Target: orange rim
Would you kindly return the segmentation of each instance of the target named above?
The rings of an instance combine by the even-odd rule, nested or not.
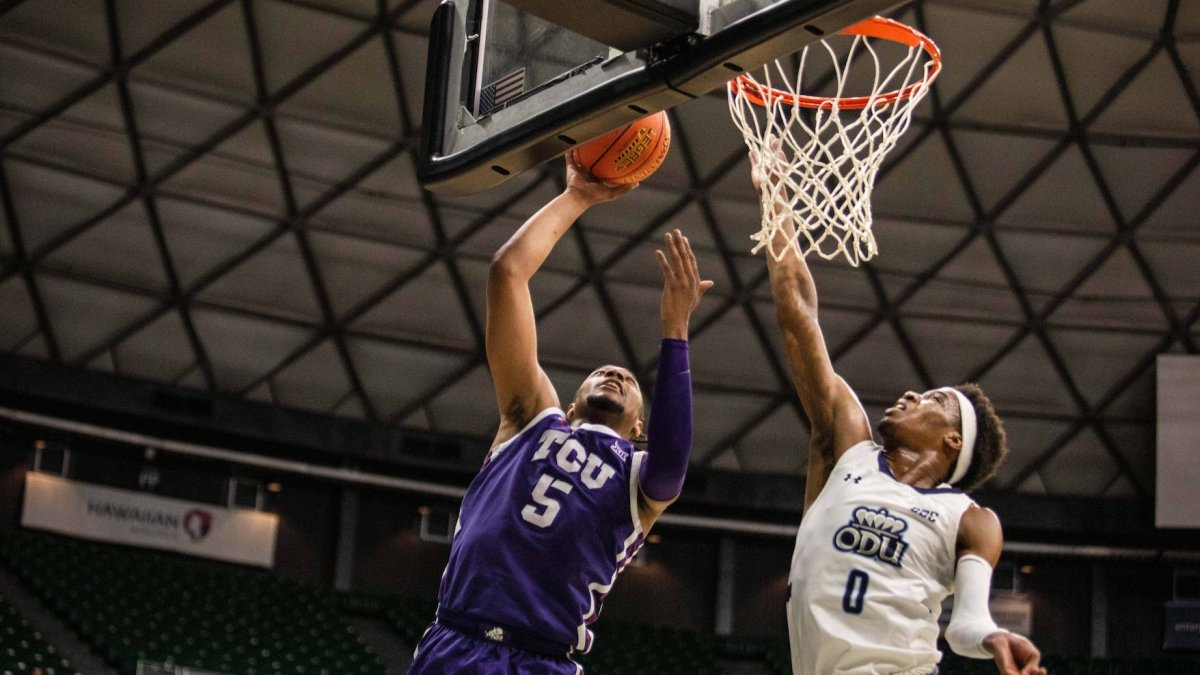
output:
[[[862,109],[872,104],[884,106],[909,97],[932,82],[940,74],[942,60],[940,50],[932,40],[917,30],[900,22],[882,17],[874,16],[840,31],[841,35],[857,35],[893,41],[909,47],[921,47],[933,62],[924,79],[899,90],[873,96],[846,97],[842,98],[800,95],[760,85],[748,74],[741,75],[730,82],[729,86],[735,93],[740,89],[749,101],[764,108],[768,101],[784,103],[788,105],[810,108],[832,107],[835,101],[839,109]]]

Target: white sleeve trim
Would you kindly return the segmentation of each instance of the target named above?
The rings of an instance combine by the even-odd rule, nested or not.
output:
[[[992,566],[978,555],[968,554],[958,560],[954,584],[954,602],[950,623],[945,632],[946,639],[953,651],[963,656],[991,660],[992,654],[983,648],[983,640],[992,633],[1004,631],[997,626],[991,617],[988,602],[991,586]]]
[[[640,516],[639,500],[640,492],[640,473],[642,464],[645,460],[647,455],[646,451],[635,451],[631,465],[630,486],[629,504],[631,517],[634,530],[624,544],[627,549],[643,532]]]

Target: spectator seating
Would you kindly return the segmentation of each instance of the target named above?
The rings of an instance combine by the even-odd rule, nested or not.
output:
[[[54,647],[43,640],[42,635],[31,627],[15,608],[0,598],[0,675],[19,675],[31,673],[36,666],[46,675],[80,675],[71,667],[69,663],[58,655]]]
[[[384,675],[387,669],[335,608],[328,594],[262,572],[213,563],[181,559],[171,555],[23,532],[10,539],[2,549],[7,563],[109,664],[122,673],[134,673],[139,658],[220,672],[253,675]]]
[[[717,662],[716,642],[712,637],[681,629],[648,626],[603,620],[592,626],[596,639],[592,652],[577,659],[589,675],[639,675],[649,673],[660,675],[718,675],[722,672]]]

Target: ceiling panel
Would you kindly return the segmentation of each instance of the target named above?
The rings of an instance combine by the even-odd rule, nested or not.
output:
[[[95,27],[105,25],[104,3],[100,0],[78,0],[72,3],[70,11],[61,11],[61,4],[55,0],[27,0],[0,17],[0,36],[36,44],[43,49],[103,66],[111,58],[106,34]]]
[[[20,231],[27,256],[37,256],[52,242],[65,241],[70,231],[76,231],[79,226],[94,219],[97,214],[118,201],[125,191],[120,187],[68,172],[10,159],[3,164],[8,189],[12,197],[12,211],[7,214],[11,227],[14,222]]]
[[[1091,429],[1085,429],[1076,435],[1060,450],[1040,467],[1038,474],[1049,495],[1072,495],[1085,496],[1105,493],[1109,485],[1121,475],[1119,467],[1105,449],[1103,444]]]
[[[232,260],[265,238],[274,228],[274,223],[255,215],[223,209],[212,205],[179,199],[159,197],[156,203],[166,242],[181,284],[187,287],[214,275],[218,268],[229,265]]]
[[[210,283],[195,296],[198,300],[209,304],[234,308],[283,318],[316,323],[320,315],[312,281],[305,266],[300,247],[295,237],[284,235]]]
[[[252,104],[256,99],[256,94],[249,41],[244,25],[240,2],[230,2],[217,12],[201,16],[201,22],[195,25],[181,21],[177,26],[185,32],[176,35],[173,29],[170,41],[160,43],[161,48],[151,53],[132,70],[132,76],[141,79],[166,82],[223,100]]]
[[[153,310],[157,303],[151,298],[144,296],[82,282],[47,273],[37,275],[37,285],[63,359],[70,363],[88,356],[89,352],[101,347],[138,319]]]
[[[46,257],[45,264],[48,268],[83,276],[99,281],[106,281],[165,294],[167,286],[167,274],[144,205],[135,202],[95,225]]]
[[[197,362],[196,353],[190,348],[180,348],[188,342],[183,317],[176,311],[165,313],[119,343],[111,351],[116,371],[123,376],[165,383],[174,383]]]
[[[330,412],[349,395],[353,394],[352,387],[334,342],[326,340],[290,364],[270,380],[275,395],[283,405],[324,413]]]
[[[5,307],[5,320],[0,323],[0,347],[6,351],[13,351],[31,337],[38,329],[33,302],[30,297],[24,280],[18,277],[13,277],[4,282],[0,282],[0,306]]]
[[[217,388],[225,392],[238,393],[248,386],[309,336],[309,329],[267,320],[249,314],[207,309],[193,309],[191,313],[196,331],[210,361]]]

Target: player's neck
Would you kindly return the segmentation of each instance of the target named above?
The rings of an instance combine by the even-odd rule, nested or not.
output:
[[[569,421],[574,428],[582,424],[590,424],[603,426],[611,430],[621,437],[626,439],[630,438],[632,434],[630,429],[623,428],[622,421],[620,415],[607,414],[602,411],[597,411],[587,408],[583,414],[578,414]]]
[[[897,481],[914,487],[925,489],[933,488],[940,484],[947,468],[941,453],[931,450],[914,450],[898,444],[885,445],[884,454],[890,470]]]

